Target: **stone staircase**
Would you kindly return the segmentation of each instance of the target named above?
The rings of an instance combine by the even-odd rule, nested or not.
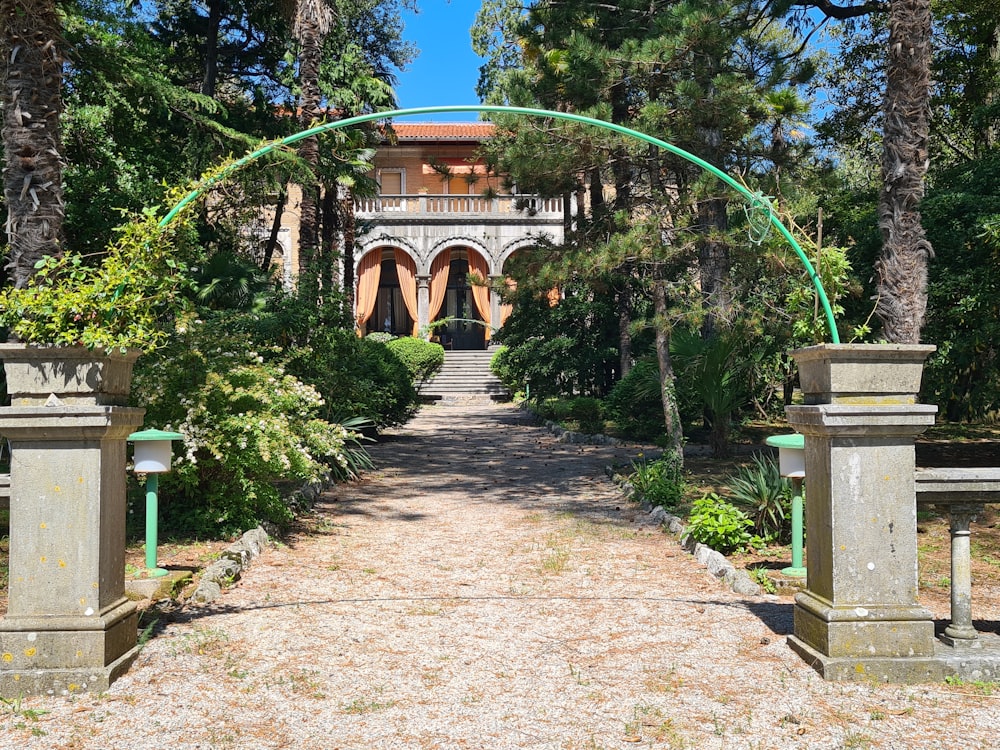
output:
[[[489,365],[494,352],[490,350],[468,351],[460,351],[446,350],[444,364],[441,371],[420,388],[420,398],[427,400],[460,400],[472,398],[481,399],[506,400],[510,398],[510,394],[495,375],[491,373]]]

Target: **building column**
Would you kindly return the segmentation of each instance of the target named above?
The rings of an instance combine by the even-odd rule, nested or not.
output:
[[[972,608],[971,539],[971,524],[984,508],[982,503],[969,502],[949,505],[951,546],[951,621],[945,630],[942,640],[953,647],[978,648],[982,646],[979,636],[973,625]]]
[[[429,314],[429,287],[430,277],[427,275],[416,275],[417,287],[418,331],[428,331],[430,323]]]
[[[496,290],[502,287],[506,276],[502,275],[493,275],[489,277],[490,285],[490,308],[491,324],[494,331],[501,326],[501,302],[500,295]]]

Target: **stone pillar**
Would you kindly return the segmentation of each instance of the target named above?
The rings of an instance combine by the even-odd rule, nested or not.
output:
[[[972,606],[971,543],[971,524],[983,510],[983,504],[971,503],[950,504],[947,508],[950,514],[951,558],[951,621],[945,630],[941,640],[954,648],[981,648],[982,644],[973,625]]]
[[[501,302],[500,295],[496,290],[502,287],[506,276],[500,275],[492,275],[489,277],[490,285],[490,312],[492,332],[500,328],[501,322]]]
[[[429,314],[429,285],[430,277],[426,275],[419,275],[416,277],[417,285],[417,300],[418,316],[417,325],[418,331],[427,331],[430,323]]]
[[[795,596],[794,635],[789,638],[790,645],[828,679],[868,678],[910,681],[914,676],[894,672],[911,668],[893,659],[933,656],[935,644],[932,616],[917,603],[917,571],[914,437],[933,424],[936,407],[916,403],[923,361],[935,347],[918,345],[823,345],[792,352],[798,366],[805,405],[786,407],[789,424],[805,436],[806,475],[807,589]]]
[[[0,623],[0,696],[13,697],[23,694],[58,694],[105,690],[136,658],[137,616],[135,605],[124,597],[124,561],[126,505],[126,436],[142,424],[144,410],[117,406],[63,405],[53,396],[49,406],[15,406],[0,409],[0,432],[12,443],[10,524],[9,610]]]

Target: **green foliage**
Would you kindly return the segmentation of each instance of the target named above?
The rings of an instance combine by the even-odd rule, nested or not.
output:
[[[527,392],[534,401],[548,397],[581,395],[601,397],[611,388],[614,363],[617,357],[614,347],[616,331],[613,307],[610,300],[581,283],[573,282],[564,287],[562,300],[552,307],[545,297],[520,288],[516,294],[513,313],[494,339],[507,347],[495,354],[492,364],[494,373],[512,392]]]
[[[740,348],[742,342],[737,331],[717,332],[711,339],[705,340],[689,329],[677,329],[671,337],[670,346],[679,381],[678,391],[683,402],[685,394],[693,394],[711,425],[711,443],[714,455],[727,455],[730,423],[734,412],[748,401],[748,374],[752,364],[751,353]]]
[[[602,404],[600,400],[592,397],[576,397],[569,402],[569,418],[577,422],[580,432],[591,434],[602,433],[604,426]]]
[[[546,419],[561,423],[566,422],[570,417],[570,411],[572,399],[554,397],[537,401],[535,407],[538,414]]]
[[[754,539],[748,530],[754,525],[752,521],[743,511],[714,493],[709,493],[693,503],[686,528],[686,537],[706,545],[719,552],[725,554],[745,549],[751,545]]]
[[[754,531],[765,543],[784,542],[790,538],[790,513],[791,493],[789,483],[780,475],[778,465],[771,456],[753,455],[753,461],[751,465],[743,467],[726,482],[734,504],[748,512],[752,518]]]
[[[355,434],[318,417],[323,402],[317,391],[290,374],[279,364],[248,348],[244,338],[229,336],[221,326],[197,323],[178,335],[163,349],[142,361],[135,371],[133,400],[147,408],[147,421],[184,434],[183,446],[176,451],[173,470],[161,482],[161,507],[165,528],[177,533],[203,535],[239,532],[263,522],[286,523],[293,513],[278,488],[279,483],[317,480],[328,473],[346,479],[365,461],[357,456],[347,457],[350,452],[364,452]]]
[[[652,505],[673,508],[681,501],[686,485],[683,474],[683,458],[675,452],[671,452],[658,459],[648,462],[641,458],[632,462],[632,473],[628,476],[629,481],[639,494]]]
[[[229,317],[227,327],[245,334],[262,353],[278,362],[286,371],[312,386],[324,397],[320,415],[329,422],[358,417],[367,418],[376,429],[404,423],[412,416],[418,406],[418,398],[408,370],[386,345],[368,337],[357,338],[337,299],[321,309],[305,299],[292,295],[277,295],[263,312]],[[269,346],[279,347],[269,353]]]
[[[943,416],[950,421],[995,419],[1000,412],[1000,230],[1000,148],[989,156],[950,171],[922,202],[924,225],[935,250],[935,261],[930,265],[929,308],[923,337],[939,347],[925,368],[923,390],[927,399],[939,405]]]
[[[654,357],[645,357],[638,360],[628,374],[616,383],[605,401],[606,412],[624,434],[637,439],[661,439],[665,431],[662,399],[660,394],[659,365]]]
[[[60,258],[45,257],[36,267],[36,274],[25,289],[9,288],[0,293],[0,323],[22,342],[121,349],[135,348],[150,351],[163,342],[176,317],[190,306],[185,294],[191,286],[186,266],[195,256],[190,234],[190,211],[185,212],[166,228],[158,227],[154,209],[120,228],[118,236],[98,265],[88,265],[80,254],[68,253]],[[168,192],[167,200],[178,200],[188,189],[178,189]]]
[[[444,349],[440,344],[434,343],[415,337],[402,337],[390,341],[385,345],[406,367],[414,384],[418,387],[439,372],[443,366],[445,356]]]
[[[418,399],[407,369],[383,344],[359,339],[351,331],[329,330],[318,332],[307,345],[287,349],[282,359],[288,370],[304,381],[310,383],[323,395],[325,401],[324,414],[328,419],[337,420],[343,417],[366,417],[378,429],[405,423],[417,409]]]
[[[392,333],[379,331],[375,331],[366,335],[365,338],[373,342],[386,344],[393,340],[395,337]]]
[[[584,433],[595,434],[600,434],[604,430],[603,407],[602,402],[598,399],[587,397],[574,397],[570,398],[554,397],[541,400],[535,402],[535,411],[540,416]]]
[[[751,580],[758,584],[765,593],[772,594],[777,593],[777,587],[774,580],[767,574],[767,569],[763,567],[750,567],[747,571]]]

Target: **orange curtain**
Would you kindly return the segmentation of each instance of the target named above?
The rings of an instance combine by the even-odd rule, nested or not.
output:
[[[412,335],[416,337],[418,333],[417,310],[417,301],[416,268],[414,261],[401,249],[395,248],[394,253],[395,264],[404,305],[413,322]]]
[[[381,269],[381,250],[376,249],[364,256],[359,264],[356,295],[356,310],[357,332],[360,337],[364,334],[365,324],[373,313],[376,305]]]
[[[469,271],[482,279],[483,284],[473,284],[472,289],[474,302],[485,324],[485,339],[489,342],[491,330],[491,318],[489,290],[489,268],[487,262],[481,255],[470,251],[468,255],[469,259]]]
[[[441,309],[445,298],[450,268],[451,252],[446,251],[441,253],[436,257],[431,266],[431,276],[429,286],[429,321],[433,321]]]
[[[500,326],[502,327],[511,314],[513,309],[513,305],[509,303],[501,303],[500,308]],[[506,276],[505,281],[506,287],[511,294],[515,292],[517,288],[517,282],[513,279]]]
[[[561,299],[561,290],[558,286],[549,290],[546,296],[548,303],[550,307],[554,307],[558,304]]]

